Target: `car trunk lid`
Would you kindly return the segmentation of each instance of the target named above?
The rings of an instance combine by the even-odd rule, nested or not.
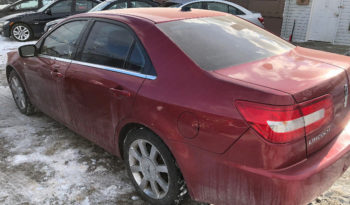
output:
[[[235,79],[282,91],[292,95],[298,104],[326,95],[331,95],[333,104],[333,118],[327,123],[313,132],[305,136],[307,149],[307,154],[310,155],[323,147],[339,134],[344,127],[348,119],[348,115],[349,107],[347,98],[349,94],[348,83],[348,77],[345,69],[339,67],[339,63],[335,65],[330,64],[332,61],[322,61],[322,59],[313,58],[312,55],[305,55],[311,51],[301,48],[296,48],[290,52],[258,61],[228,68],[212,71],[213,72]]]

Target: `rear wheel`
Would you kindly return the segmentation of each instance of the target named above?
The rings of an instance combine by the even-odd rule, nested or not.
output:
[[[179,204],[187,192],[184,181],[173,157],[168,149],[162,141],[152,132],[146,129],[139,129],[129,132],[124,144],[124,155],[128,173],[134,185],[141,196],[150,203],[156,205],[164,205]]]
[[[30,115],[34,113],[35,113],[35,109],[33,105],[31,103],[29,99],[21,81],[17,73],[14,70],[10,72],[9,79],[9,85],[15,102],[20,112],[26,115]]]
[[[14,39],[21,42],[27,41],[31,39],[32,39],[33,35],[31,30],[29,26],[25,24],[20,23],[16,23],[18,24],[13,25],[11,30],[11,34]]]

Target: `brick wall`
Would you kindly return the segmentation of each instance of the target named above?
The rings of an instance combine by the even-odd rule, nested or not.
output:
[[[350,23],[350,0],[343,0],[342,7],[343,5],[343,9],[341,9],[340,16],[339,24],[338,27],[335,42],[335,44],[339,44],[350,45],[350,33],[349,29]]]
[[[302,42],[306,40],[306,36],[308,24],[309,23],[310,15],[311,10],[312,0],[310,0],[310,4],[308,5],[297,5],[296,0],[286,0],[285,5],[283,17],[282,29],[281,33],[281,37],[285,39],[289,39],[290,34],[291,35],[294,22],[294,20],[296,21],[293,38],[293,41],[298,42]]]

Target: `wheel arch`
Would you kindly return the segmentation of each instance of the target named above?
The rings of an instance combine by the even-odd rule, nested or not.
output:
[[[15,70],[13,66],[9,65],[7,65],[6,68],[6,76],[8,83],[9,81],[10,73],[14,70]]]

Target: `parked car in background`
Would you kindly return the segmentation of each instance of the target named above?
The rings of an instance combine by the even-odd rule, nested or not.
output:
[[[82,13],[88,11],[101,2],[97,0],[57,0],[45,6],[34,12],[27,12],[19,13],[7,16],[0,19],[0,22],[2,22],[2,35],[6,37],[12,37],[18,41],[27,41],[35,37],[40,37],[44,32],[44,28],[47,22],[57,19],[69,16],[75,14]]]
[[[4,7],[0,9],[0,18],[2,17],[16,13],[23,12],[31,11],[35,11],[44,6],[54,1],[55,0],[21,0],[11,4],[7,5]]]
[[[251,22],[263,28],[264,28],[264,20],[263,16],[259,13],[255,13],[237,4],[228,1],[216,0],[195,0],[197,1],[192,1],[181,4],[182,3],[165,3],[165,5],[170,5],[170,7],[176,7],[181,8],[185,7],[199,9],[211,10],[223,12],[238,16]]]
[[[350,111],[349,98],[350,57],[297,47],[255,25],[233,15],[201,9],[148,8],[144,9],[124,9],[87,13],[68,18],[45,34],[36,44],[23,46],[16,52],[9,52],[6,74],[17,108],[24,114],[32,114],[36,108],[123,159],[132,182],[141,196],[153,205],[168,205],[180,202],[188,192],[194,200],[221,205],[245,204],[256,205],[306,204],[329,188],[350,166]]]
[[[159,3],[149,0],[107,0],[103,2],[102,2],[90,10],[89,12],[95,12],[105,10],[117,9],[132,8],[151,7],[158,7],[159,5]],[[65,19],[56,19],[58,20],[51,21],[47,23],[44,30],[45,32],[52,28],[55,25]]]

